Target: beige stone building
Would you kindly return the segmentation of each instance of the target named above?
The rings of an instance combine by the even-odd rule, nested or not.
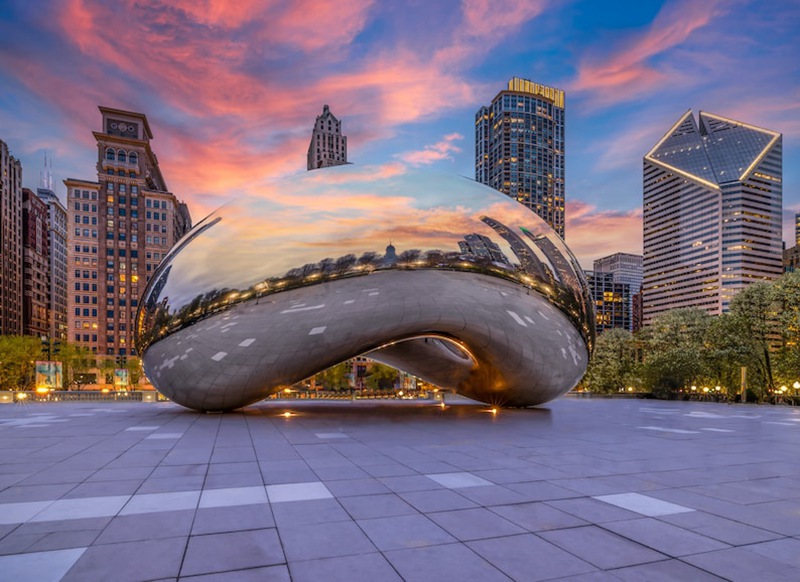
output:
[[[152,132],[145,114],[101,107],[102,131],[92,132],[98,144],[97,182],[67,178],[68,246],[68,340],[101,355],[116,357],[119,362],[134,354],[134,322],[140,296],[159,263],[169,250],[191,227],[191,218],[187,207],[170,192],[151,146]]]
[[[322,115],[317,116],[307,154],[307,167],[308,171],[320,168],[347,164],[347,137],[342,135],[341,122],[331,113],[328,105],[324,105]]]

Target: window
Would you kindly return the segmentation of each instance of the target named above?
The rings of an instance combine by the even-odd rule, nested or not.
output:
[[[138,162],[138,156],[135,152],[131,152],[128,157],[128,160],[130,164],[137,164]]]
[[[125,151],[121,150],[119,150],[117,154],[117,161],[121,162],[125,162],[126,160],[126,155]]]
[[[115,158],[115,153],[113,149],[111,148],[107,148],[106,151],[106,159],[109,160],[113,161]]]

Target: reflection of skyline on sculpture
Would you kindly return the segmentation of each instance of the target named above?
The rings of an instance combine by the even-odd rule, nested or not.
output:
[[[209,232],[211,239],[203,238],[194,243],[197,257],[204,245],[209,246],[200,262],[177,261],[174,267],[177,277],[186,282],[187,287],[208,287],[210,277],[213,281],[226,280],[228,288],[246,288],[261,280],[282,276],[288,271],[301,265],[329,258],[331,248],[340,249],[338,256],[350,253],[360,256],[366,252],[382,253],[391,240],[399,254],[406,249],[458,251],[457,241],[472,230],[466,215],[478,220],[487,215],[500,222],[525,224],[530,219],[515,205],[507,205],[501,198],[487,199],[471,179],[463,178],[463,194],[454,194],[436,186],[437,179],[447,182],[453,177],[427,173],[413,173],[370,181],[363,178],[344,187],[336,182],[329,186],[312,174],[275,187],[258,199],[247,198],[225,206],[210,216],[226,218]],[[510,259],[520,263],[510,245],[491,231],[487,231]],[[264,272],[258,267],[265,243],[270,245],[270,272]],[[344,179],[349,171],[361,176],[362,172],[351,167],[326,168],[325,172]],[[213,249],[228,249],[224,262],[219,260]],[[411,196],[407,193],[414,188],[426,192],[424,196]],[[320,210],[320,199],[327,200],[326,209]],[[377,200],[381,201],[379,212],[374,211]],[[172,292],[173,300],[186,300]],[[382,188],[381,196],[375,193],[376,186]],[[212,270],[207,269],[208,263],[215,264]],[[381,216],[392,216],[390,222]]]
[[[329,188],[317,178],[282,184],[278,198],[294,200],[293,220],[275,221],[276,208],[285,202],[258,203],[248,199],[230,203],[200,222],[162,263],[149,284],[137,318],[137,347],[152,381],[177,402],[199,409],[228,409],[254,401],[349,357],[365,355],[480,399],[520,406],[544,402],[571,388],[582,376],[594,338],[593,315],[579,266],[561,239],[534,213],[492,189],[463,178],[421,173],[346,184],[349,167],[318,170],[337,178]],[[225,371],[225,378],[195,390],[186,385],[186,376],[199,368],[172,372],[178,358]],[[379,211],[364,216],[354,209],[367,194],[388,201]],[[248,367],[242,349],[260,342],[252,358],[259,366]],[[318,344],[320,333],[329,346],[314,357],[304,347]],[[305,207],[305,201],[326,198],[331,208],[321,213],[317,202]],[[541,367],[554,357],[569,360],[550,371]],[[233,340],[257,320],[261,322],[237,343]],[[216,365],[230,355],[241,364]],[[172,352],[186,342],[183,354]]]

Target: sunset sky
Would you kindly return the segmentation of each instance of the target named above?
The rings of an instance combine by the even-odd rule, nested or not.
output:
[[[800,5],[795,1],[543,1],[475,0],[447,1],[295,0],[56,1],[0,0],[0,136],[23,163],[24,186],[36,188],[44,154],[52,155],[58,194],[65,197],[64,177],[96,179],[96,147],[91,131],[100,129],[99,105],[145,112],[155,135],[153,145],[170,190],[189,203],[195,222],[237,193],[257,194],[267,181],[305,171],[306,153],[314,120],[327,102],[348,136],[350,161],[377,175],[399,174],[414,166],[473,177],[474,112],[503,88],[510,77],[519,76],[566,90],[567,243],[587,268],[593,258],[619,251],[641,252],[642,156],[687,109],[705,110],[784,133],[784,238],[793,245],[793,215],[800,205]]]

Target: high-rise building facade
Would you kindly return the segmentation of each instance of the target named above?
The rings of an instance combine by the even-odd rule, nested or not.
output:
[[[347,137],[342,134],[341,123],[330,111],[328,104],[323,106],[323,113],[316,119],[307,155],[307,170],[312,170],[320,168],[347,164]]]
[[[643,259],[642,255],[626,253],[616,253],[593,261],[593,270],[596,272],[611,273],[615,282],[626,283],[630,285],[632,292],[636,293],[641,286],[643,278]]]
[[[37,189],[37,196],[46,204],[48,211],[48,228],[49,312],[49,329],[48,336],[54,339],[66,340],[68,327],[67,312],[68,307],[67,300],[68,279],[67,274],[67,217],[66,210],[52,188],[52,181],[48,186]]]
[[[780,133],[705,112],[699,112],[699,123],[688,110],[644,157],[644,205],[643,314],[645,326],[660,313],[673,308],[696,307],[715,315],[727,311],[735,293],[752,282],[774,279],[782,274],[782,137]]]
[[[509,81],[507,89],[499,92],[490,105],[481,107],[475,115],[475,180],[496,189],[515,199],[538,214],[563,238],[565,233],[565,101],[564,91],[515,77]]]
[[[585,275],[594,304],[596,332],[600,333],[606,330],[615,328],[633,331],[633,310],[631,284],[615,280],[613,273],[609,272],[586,271]]]
[[[795,214],[795,245],[800,245],[800,212],[796,213]]]
[[[628,331],[635,331],[635,311],[634,298],[641,290],[643,275],[642,263],[643,259],[642,255],[626,253],[616,253],[596,260],[593,264],[593,271],[597,274],[611,274],[613,283],[627,285],[628,289],[625,295],[629,299],[625,319]]]
[[[50,298],[49,273],[48,214],[48,207],[37,195],[27,188],[23,188],[23,334],[41,337],[48,336],[50,331],[50,316],[49,312]]]
[[[0,139],[0,335],[21,335],[23,331],[23,291],[22,286],[23,250],[22,205],[23,201],[22,184],[22,167],[19,161],[10,154],[7,144]]]
[[[150,143],[153,137],[146,115],[101,106],[102,132],[93,132],[98,147],[97,182],[69,179],[64,182],[67,187],[68,237],[68,314],[69,340],[102,355],[124,357],[136,354],[133,343],[134,322],[139,296],[161,260],[169,250],[191,227],[191,219],[186,206],[169,191]]]

